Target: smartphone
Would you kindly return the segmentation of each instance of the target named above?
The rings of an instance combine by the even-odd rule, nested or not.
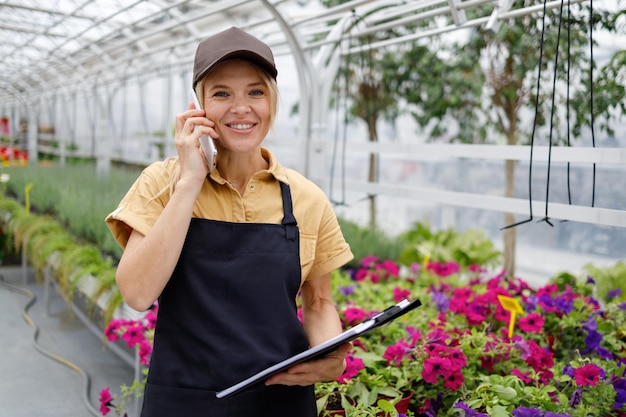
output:
[[[212,138],[207,135],[202,135],[200,138],[200,147],[204,154],[206,161],[210,173],[212,173],[216,170],[217,156],[217,150],[214,143]],[[192,96],[196,109],[202,109],[202,106],[200,106],[196,93],[192,89]]]

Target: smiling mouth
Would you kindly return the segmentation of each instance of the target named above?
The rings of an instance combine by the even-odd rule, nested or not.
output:
[[[253,124],[230,124],[229,127],[238,130],[246,130],[251,128],[255,125]]]

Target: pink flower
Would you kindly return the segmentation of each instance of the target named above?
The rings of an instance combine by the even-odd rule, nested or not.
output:
[[[146,315],[145,317],[146,321],[146,327],[149,329],[154,329],[156,325],[157,314],[155,310],[150,310]]]
[[[395,344],[387,347],[384,354],[383,353],[383,358],[387,360],[387,364],[391,365],[394,361],[396,366],[400,366],[402,360],[405,356],[410,350],[410,348],[402,338]]]
[[[365,368],[363,361],[359,358],[354,357],[353,355],[349,354],[346,358],[346,368],[344,372],[340,377],[335,380],[341,384],[345,384],[352,378],[357,375],[360,370]]]
[[[379,259],[375,256],[371,255],[370,256],[366,256],[362,258],[361,263],[362,268],[366,268],[367,269],[374,266],[378,260]]]
[[[123,333],[122,337],[127,343],[130,348],[132,348],[143,341],[145,338],[143,326],[140,324],[134,324],[127,327],[125,332]]]
[[[109,323],[104,332],[107,339],[107,340],[112,342],[118,340],[119,337],[117,331],[126,323],[125,320],[117,319],[119,320],[113,320]]]
[[[525,373],[516,368],[514,368],[511,372],[512,374],[516,376],[526,384],[528,385],[529,384],[533,381],[530,375],[530,373]]]
[[[150,357],[153,349],[152,345],[148,340],[144,339],[139,344],[139,352],[138,352],[140,360],[140,363],[147,366],[149,365]]]
[[[519,318],[519,328],[523,331],[529,333],[540,333],[544,323],[544,320],[542,316],[536,313],[531,313],[524,317]]]
[[[592,364],[587,364],[583,366],[574,370],[574,378],[577,384],[581,386],[589,386],[587,385],[595,386],[599,382],[602,371],[602,369],[596,365]]]
[[[343,311],[344,315],[345,316],[348,323],[358,323],[360,322],[367,316],[366,311],[360,308],[356,308],[352,307],[353,308],[348,308]]]
[[[393,290],[393,298],[396,303],[409,298],[411,294],[411,291],[407,289],[402,289],[396,286]]]
[[[100,393],[99,399],[100,405],[100,411],[103,416],[105,416],[110,412],[110,408],[112,405],[112,401],[113,399],[110,393],[110,388],[104,388]]]
[[[431,357],[424,360],[424,368],[421,375],[424,381],[433,384],[437,384],[439,375],[443,376],[445,380],[450,376],[451,372],[450,370],[451,364],[450,360],[446,358],[435,357]]]
[[[445,277],[459,272],[460,269],[458,264],[454,262],[440,263],[442,262],[429,262],[427,268],[429,270],[441,277]]]
[[[394,262],[389,260],[384,260],[376,269],[380,269],[386,272],[385,277],[386,278],[393,277],[397,277],[399,274],[399,266],[395,263]]]
[[[461,387],[464,381],[463,375],[460,369],[457,369],[445,378],[444,386],[449,389],[456,391]]]
[[[449,358],[454,369],[461,369],[467,365],[467,359],[463,351],[457,348],[450,348],[447,353],[447,357]]]

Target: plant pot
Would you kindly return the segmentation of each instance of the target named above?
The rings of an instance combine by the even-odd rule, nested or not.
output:
[[[346,416],[346,411],[341,406],[341,401],[339,398],[336,403],[329,402],[326,409],[322,410],[319,414],[319,417],[342,417]],[[356,405],[356,401],[350,397],[349,399],[354,407]]]
[[[399,414],[405,414],[408,410],[409,405],[413,395],[412,393],[405,397],[404,397],[397,403],[394,406],[396,410]],[[377,414],[377,416],[382,417],[390,417],[388,413],[382,411]],[[393,400],[389,398],[385,398],[383,399],[391,400]]]

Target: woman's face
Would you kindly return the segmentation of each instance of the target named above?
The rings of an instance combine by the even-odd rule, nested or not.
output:
[[[219,136],[216,141],[219,146],[233,152],[247,153],[258,149],[266,136],[271,126],[271,109],[270,96],[266,85],[257,68],[247,61],[239,60],[229,60],[218,65],[205,79],[203,85],[203,104],[206,111],[206,117],[215,123],[215,129]]]

